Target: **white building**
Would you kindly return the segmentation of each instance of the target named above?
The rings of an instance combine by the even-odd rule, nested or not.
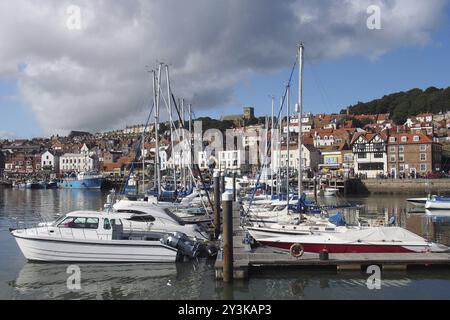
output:
[[[60,160],[58,155],[55,155],[50,152],[51,151],[47,151],[41,155],[41,169],[43,170],[48,169],[46,170],[50,170],[53,172],[59,172],[60,164]]]
[[[240,152],[237,150],[231,150],[229,151],[220,151],[219,154],[219,169],[222,170],[236,170],[240,169],[241,164],[240,159]]]
[[[75,154],[67,153],[61,156],[59,162],[61,163],[59,164],[60,172],[71,172],[69,171],[83,172],[92,171],[97,169],[98,163],[96,156],[90,155],[89,150],[85,144],[84,144],[81,150],[80,154]]]
[[[377,133],[362,133],[354,137],[352,144],[354,156],[354,169],[356,174],[362,174],[370,178],[375,178],[381,174],[387,174],[387,139],[384,135]]]
[[[285,168],[289,165],[290,168],[298,168],[300,165],[299,159],[298,144],[294,145],[290,145],[289,154],[289,160],[288,157],[287,146],[282,146],[280,150],[274,150],[273,157],[272,161],[274,161],[274,169],[277,170],[278,166]],[[303,170],[310,170],[315,171],[322,162],[322,157],[318,149],[311,145],[302,145],[302,166]]]

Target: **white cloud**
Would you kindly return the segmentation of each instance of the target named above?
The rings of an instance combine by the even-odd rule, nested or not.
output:
[[[117,0],[103,1],[79,0],[68,1],[50,0],[42,1],[19,0],[0,2],[0,62],[0,76],[16,76],[19,81],[20,93],[35,114],[42,129],[48,133],[63,133],[73,129],[98,130],[116,127],[127,122],[143,122],[145,117],[145,101],[149,100],[151,84],[145,65],[155,65],[159,59],[170,64],[175,92],[193,102],[196,110],[211,108],[233,100],[233,89],[237,82],[254,73],[276,71],[291,64],[295,54],[295,46],[301,40],[306,42],[308,59],[324,59],[359,54],[375,59],[387,52],[401,46],[424,45],[429,42],[431,33],[440,25],[447,0],[383,0],[309,1],[233,0],[220,2],[208,0],[184,1],[163,0],[147,1],[132,0],[122,1]],[[367,7],[373,3],[382,8],[382,30],[373,31],[366,29]],[[69,5],[78,5],[81,9],[81,30],[69,31],[66,26],[67,15],[66,10]]]

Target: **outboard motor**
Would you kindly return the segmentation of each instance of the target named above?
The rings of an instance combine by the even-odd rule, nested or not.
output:
[[[170,246],[179,250],[182,254],[191,258],[197,257],[199,250],[199,243],[196,241],[190,240],[186,234],[178,232],[175,232],[165,236],[160,240],[164,244]]]

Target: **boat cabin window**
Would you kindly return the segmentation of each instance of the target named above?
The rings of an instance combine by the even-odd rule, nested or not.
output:
[[[122,221],[119,219],[115,220],[117,219],[111,219],[110,222],[112,226],[118,225],[122,225]]]
[[[62,221],[58,226],[58,227],[63,228],[74,228],[93,229],[98,229],[99,223],[99,219],[97,218],[74,217],[73,217],[68,217]]]
[[[155,220],[156,219],[152,216],[148,215],[144,216],[134,216],[128,220],[132,221],[145,222],[154,222]]]
[[[105,220],[104,218],[104,224],[103,226],[104,230],[111,230],[111,225],[110,220],[106,218]]]
[[[119,213],[131,213],[135,214],[144,215],[147,213],[142,211],[136,210],[120,209],[116,211]]]

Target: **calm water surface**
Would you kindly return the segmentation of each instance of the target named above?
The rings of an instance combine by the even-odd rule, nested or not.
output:
[[[47,264],[27,263],[7,228],[54,220],[55,214],[63,214],[73,210],[84,209],[99,210],[103,205],[106,195],[97,191],[55,190],[13,190],[0,188],[0,299],[434,299],[450,299],[450,270],[422,270],[403,272],[390,272],[383,274],[381,290],[369,290],[366,285],[367,274],[353,272],[345,273],[311,270],[267,270],[253,273],[248,282],[238,281],[229,287],[215,281],[213,262],[200,261],[178,264],[80,264],[81,272],[81,290],[74,292],[67,289],[67,264]],[[398,224],[430,240],[450,245],[450,214],[427,215],[422,213],[409,213],[404,196],[372,196],[368,198],[349,198],[344,201],[365,204],[369,213],[387,213],[396,215]]]

